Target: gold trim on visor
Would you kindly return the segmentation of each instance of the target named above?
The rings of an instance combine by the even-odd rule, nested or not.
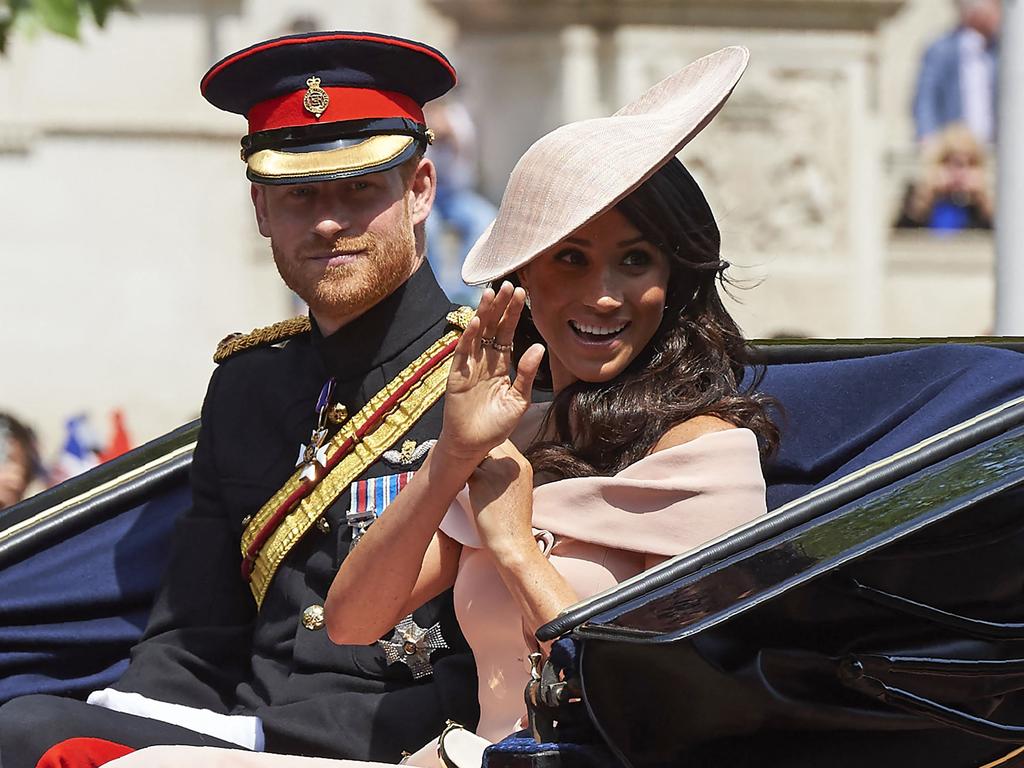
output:
[[[247,165],[252,173],[260,177],[276,179],[324,176],[342,172],[364,171],[388,163],[401,155],[416,140],[410,136],[389,134],[372,136],[355,145],[329,150],[305,152],[287,152],[268,149],[255,152],[248,158]]]

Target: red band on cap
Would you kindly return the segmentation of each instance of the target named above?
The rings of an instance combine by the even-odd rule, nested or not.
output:
[[[306,89],[255,104],[247,115],[249,133],[282,128],[364,119],[397,117],[411,119],[421,124],[425,123],[422,108],[410,97],[398,92],[349,87],[329,87],[323,88],[330,100],[325,112],[318,118],[304,107]]]

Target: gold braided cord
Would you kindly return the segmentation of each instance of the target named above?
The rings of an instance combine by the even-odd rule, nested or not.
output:
[[[269,326],[255,329],[246,334],[235,334],[228,337],[219,343],[213,357],[214,362],[219,364],[239,352],[260,346],[272,345],[301,334],[311,330],[311,324],[308,316],[300,316],[282,321]]]
[[[258,606],[262,603],[272,578],[288,553],[330,505],[347,489],[351,482],[376,461],[389,448],[395,444],[444,393],[451,362],[451,355],[436,366],[394,406],[377,428],[357,442],[350,453],[339,462],[278,526],[264,544],[257,556],[250,577],[250,586]],[[328,444],[328,455],[332,455],[376,411],[426,363],[460,335],[455,330],[442,337],[367,402],[357,415],[339,430]],[[243,532],[241,539],[241,551],[244,558],[253,541],[281,505],[300,485],[302,468],[298,468],[285,485],[256,513]]]
[[[446,319],[448,323],[465,331],[475,312],[474,308],[467,306],[460,306],[458,309],[454,310],[446,315]]]

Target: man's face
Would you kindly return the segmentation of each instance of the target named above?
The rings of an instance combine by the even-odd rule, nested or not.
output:
[[[967,26],[975,29],[988,39],[992,40],[998,37],[1002,15],[1001,0],[975,0],[965,7],[962,16],[962,22]]]
[[[253,185],[252,195],[261,234],[270,238],[276,266],[286,284],[307,303],[322,332],[328,334],[358,316],[390,294],[416,270],[422,261],[413,228],[424,221],[432,203],[434,173],[432,163],[422,159],[407,183],[399,168],[337,181],[277,186]]]

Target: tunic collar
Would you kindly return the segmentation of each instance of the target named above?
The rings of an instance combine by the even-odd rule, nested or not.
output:
[[[369,371],[397,357],[434,325],[451,309],[452,305],[439,286],[428,264],[424,261],[423,265],[403,284],[373,307],[329,336],[322,335],[315,321],[311,319],[313,345],[321,357],[328,371],[341,382],[362,378]]]

